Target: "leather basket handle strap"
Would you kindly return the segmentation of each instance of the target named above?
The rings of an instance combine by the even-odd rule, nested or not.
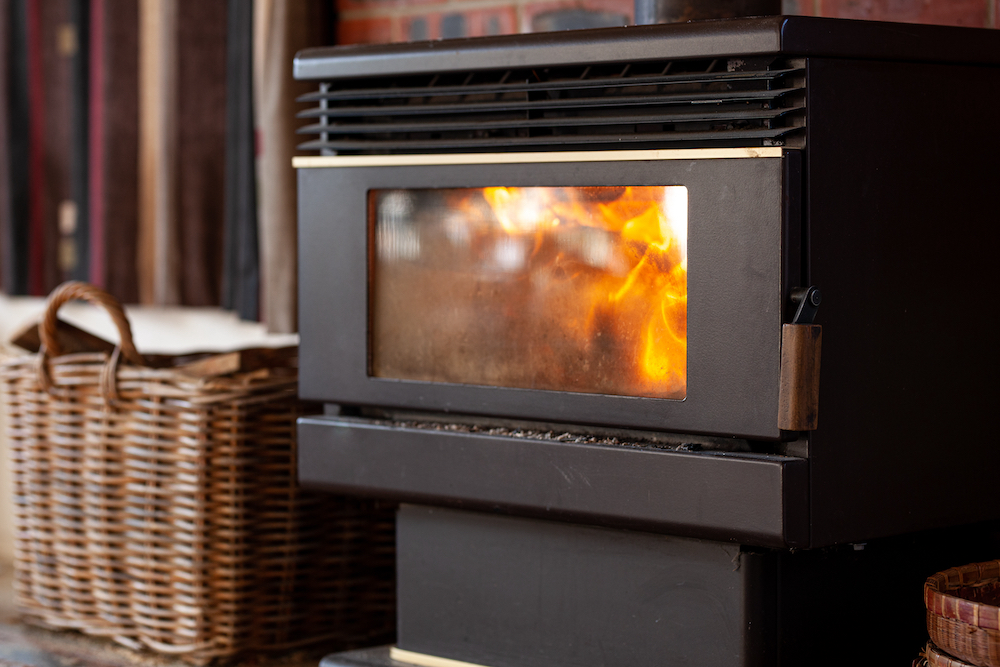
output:
[[[101,378],[102,392],[107,401],[118,399],[115,380],[117,364],[122,355],[131,363],[142,366],[146,365],[145,361],[135,348],[130,325],[121,304],[112,295],[97,287],[80,281],[69,281],[60,285],[49,295],[44,315],[39,327],[39,334],[41,345],[38,356],[39,362],[39,383],[44,390],[51,392],[52,382],[48,370],[48,358],[60,355],[62,351],[57,340],[57,314],[62,305],[73,300],[84,300],[105,310],[111,318],[118,331],[120,341],[106,364]]]

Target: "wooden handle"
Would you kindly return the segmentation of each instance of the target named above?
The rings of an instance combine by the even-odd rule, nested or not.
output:
[[[39,327],[39,334],[42,346],[42,355],[57,356],[62,353],[58,337],[58,327],[57,312],[62,305],[71,300],[81,299],[102,308],[109,314],[119,333],[121,354],[130,362],[137,365],[145,365],[145,361],[135,348],[129,322],[120,303],[112,296],[98,287],[78,281],[70,281],[62,284],[53,291],[48,298],[43,319]]]
[[[782,340],[780,370],[778,425],[780,429],[794,431],[804,431],[815,430],[818,426],[818,408],[822,326],[807,324],[784,324],[782,328]]]

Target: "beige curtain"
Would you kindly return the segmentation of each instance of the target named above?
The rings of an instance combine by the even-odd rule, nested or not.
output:
[[[139,70],[139,191],[138,268],[140,301],[151,304],[204,306],[218,305],[221,282],[226,113],[226,3],[216,0],[141,0],[139,7],[140,37]]]
[[[292,72],[293,55],[300,49],[322,44],[327,26],[323,25],[318,0],[254,0],[254,109],[258,140],[257,172],[259,237],[261,315],[270,332],[287,333],[297,331],[296,192],[296,176],[291,164],[297,142],[295,113],[303,106],[295,102],[297,96],[315,88],[315,84],[294,82]]]
[[[177,226],[176,174],[177,154],[176,95],[177,0],[140,0],[139,11],[140,38],[139,67],[139,153],[138,272],[140,301],[147,304],[174,305],[180,303],[180,274]]]
[[[139,117],[139,195],[138,266],[140,299],[143,303],[204,305],[217,304],[221,282],[224,179],[226,84],[225,80],[226,4],[217,0],[140,0]],[[325,19],[327,0],[254,0],[253,68],[254,112],[257,131],[257,175],[261,316],[271,332],[294,332],[297,328],[296,270],[296,183],[291,161],[297,140],[296,96],[313,88],[315,84],[294,82],[291,63],[297,50],[323,43],[329,28]]]

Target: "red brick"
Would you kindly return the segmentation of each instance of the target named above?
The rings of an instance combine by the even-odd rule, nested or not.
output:
[[[1000,29],[1000,0],[994,0],[994,3],[992,19],[992,27]]]
[[[547,2],[531,2],[525,5],[522,10],[520,28],[521,32],[532,32],[532,24],[535,17],[540,15],[558,11],[578,9],[587,11],[602,12],[624,15],[630,24],[634,19],[634,0],[552,0]]]
[[[448,0],[336,0],[336,6],[338,10],[342,12],[349,11],[364,10],[370,12],[375,15],[380,15],[387,16],[395,12],[398,8],[432,4],[440,4]]]
[[[397,40],[397,30],[393,30],[395,21],[387,16],[382,18],[342,19],[337,23],[337,44],[385,43]]]
[[[987,22],[987,4],[981,0],[821,0],[821,15],[832,17],[949,25],[983,27]]]

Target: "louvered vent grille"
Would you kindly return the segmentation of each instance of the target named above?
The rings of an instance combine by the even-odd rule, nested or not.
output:
[[[328,154],[368,154],[524,150],[564,150],[690,146],[737,147],[779,145],[803,140],[805,70],[801,61],[731,58],[704,60],[652,61],[627,64],[497,70],[344,80],[321,84],[319,90],[298,99],[318,105],[297,115],[312,122],[298,132],[316,137],[299,147]]]

